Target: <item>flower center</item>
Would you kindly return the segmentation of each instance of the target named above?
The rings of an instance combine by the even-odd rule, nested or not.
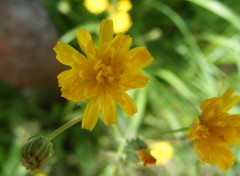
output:
[[[190,132],[188,138],[189,140],[193,140],[201,138],[205,138],[209,137],[210,133],[210,131],[208,127],[206,125],[202,124],[198,121],[198,122],[193,123],[190,129]]]
[[[106,65],[100,61],[98,61],[94,66],[94,70],[97,72],[96,79],[97,80],[99,84],[104,83],[110,83],[114,81],[114,77],[113,68],[110,66]]]

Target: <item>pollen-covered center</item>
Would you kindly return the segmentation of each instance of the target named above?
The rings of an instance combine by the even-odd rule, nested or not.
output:
[[[110,66],[105,64],[100,61],[96,62],[94,66],[94,70],[98,73],[96,75],[96,79],[100,84],[103,83],[110,83],[114,81],[114,77],[113,68]]]

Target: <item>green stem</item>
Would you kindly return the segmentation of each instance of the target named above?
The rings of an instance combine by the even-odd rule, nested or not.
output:
[[[186,131],[190,128],[186,127],[185,127],[183,128],[177,129],[163,132],[158,132],[162,135],[163,134],[169,134],[179,132]]]
[[[81,121],[81,116],[76,118],[75,118],[63,125],[48,135],[46,138],[48,138],[49,142],[50,141],[63,132],[74,125]]]

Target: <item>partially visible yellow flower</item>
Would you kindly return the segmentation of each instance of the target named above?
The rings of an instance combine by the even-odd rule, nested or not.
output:
[[[131,17],[129,13],[128,12],[132,7],[131,1],[129,0],[119,0],[116,6],[109,9],[110,18],[113,19],[114,25],[114,32],[117,33],[124,33],[128,31],[132,25]]]
[[[114,29],[114,33],[124,33],[128,31],[132,25],[131,17],[129,13],[128,12],[132,7],[131,1],[129,0],[118,0],[116,4],[117,5],[110,4],[108,0],[84,0],[84,5],[87,9],[90,12],[97,15],[106,11],[109,13],[109,17],[113,20],[114,24],[113,31]]]
[[[83,5],[84,3],[84,5],[87,9],[90,12],[94,14],[98,14],[102,13],[107,10],[107,9],[109,6],[109,1],[107,0],[84,0]]]
[[[58,75],[58,81],[62,92],[62,96],[69,100],[75,101],[90,100],[84,112],[82,120],[82,128],[92,130],[96,124],[100,111],[102,114],[103,122],[107,125],[116,123],[117,114],[116,103],[118,104],[129,117],[133,115],[137,112],[137,108],[134,102],[126,92],[131,89],[141,88],[147,86],[148,78],[142,74],[141,69],[150,64],[154,60],[146,48],[142,47],[130,48],[132,42],[132,38],[129,35],[119,34],[113,37],[113,24],[112,20],[102,20],[100,28],[100,46],[98,49],[93,42],[90,33],[86,30],[79,30],[77,33],[78,42],[85,56],[69,45],[59,41],[53,50],[56,52],[58,61],[65,65],[70,66],[71,69],[63,72]]]
[[[35,173],[34,176],[48,176],[46,174],[42,172],[37,172],[39,173]]]
[[[164,165],[169,162],[172,158],[173,156],[174,150],[170,143],[166,141],[157,141],[159,142],[155,142],[151,144],[150,145],[150,152],[153,157],[156,158],[156,164],[160,165]]]
[[[200,107],[202,111],[200,117],[194,120],[192,125],[189,129],[188,139],[194,142],[194,148],[201,162],[216,165],[222,170],[224,171],[231,167],[235,160],[234,156],[232,152],[229,148],[229,146],[236,145],[240,140],[240,115],[236,114],[232,115],[227,112],[240,101],[240,96],[233,96],[234,90],[230,89],[221,97],[216,97],[203,101]]]
[[[147,149],[140,149],[142,150],[138,150],[137,153],[138,158],[142,161],[144,166],[153,165],[155,165],[156,161],[155,157],[151,155],[150,151]]]
[[[117,7],[118,11],[123,12],[128,12],[130,9],[131,11],[132,5],[130,0],[119,0],[117,4]]]
[[[111,17],[115,23],[114,24],[114,32],[117,33],[123,32],[123,33],[129,30],[132,24],[130,15],[126,12],[116,12],[112,14]]]

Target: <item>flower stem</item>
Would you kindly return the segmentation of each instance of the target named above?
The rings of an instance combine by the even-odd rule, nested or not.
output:
[[[81,121],[82,117],[80,117],[82,116],[75,118],[63,125],[57,129],[53,131],[53,132],[48,135],[47,136],[46,138],[50,141],[63,132],[74,125]]]
[[[160,132],[158,132],[162,135],[163,134],[169,134],[179,132],[186,131],[190,128],[187,127],[182,128],[168,131]]]

